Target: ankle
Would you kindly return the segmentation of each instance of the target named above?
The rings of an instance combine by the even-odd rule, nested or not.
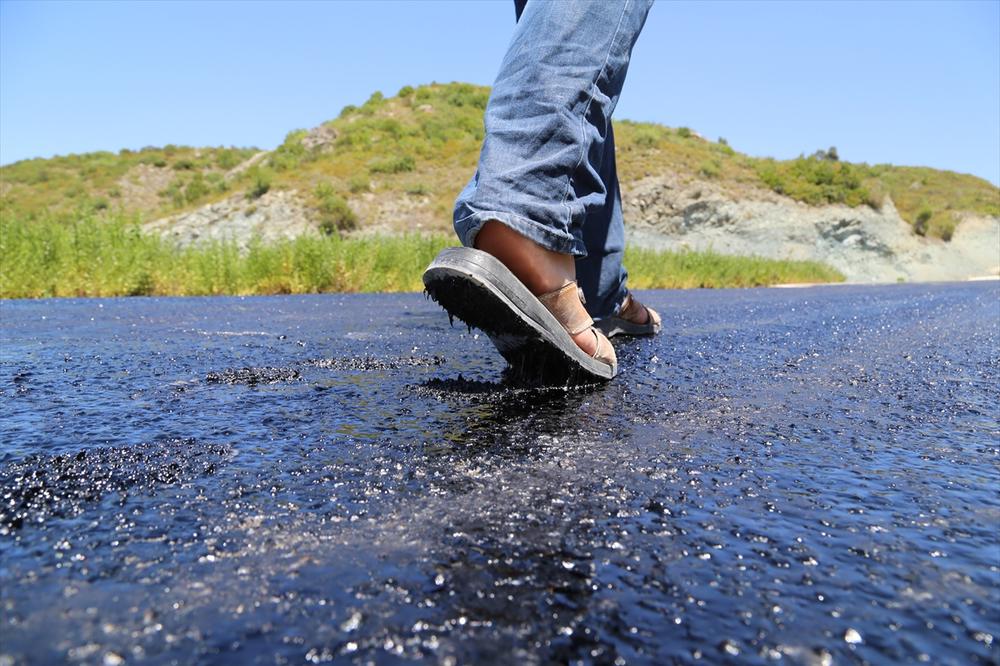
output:
[[[511,270],[533,294],[538,295],[551,292],[575,280],[575,261],[571,255],[557,253],[545,248],[496,220],[486,222],[476,237],[475,247],[494,256]]]

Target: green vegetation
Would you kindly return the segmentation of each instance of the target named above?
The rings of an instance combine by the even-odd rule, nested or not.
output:
[[[230,185],[220,186],[227,171],[254,154],[257,150],[248,148],[195,148],[169,145],[162,148],[147,147],[137,151],[123,150],[118,153],[100,152],[51,158],[25,160],[0,168],[0,214],[25,218],[48,217],[68,223],[81,214],[97,211],[139,213],[149,217],[173,212],[179,208],[203,204],[224,193]],[[232,179],[235,186],[245,183],[245,177]]]
[[[869,168],[873,179],[891,198],[894,204],[904,218],[917,228],[918,219],[924,218],[920,225],[928,236],[950,239],[964,211],[1000,217],[1000,190],[984,180],[964,174],[921,167],[908,167],[885,165],[876,165]]]
[[[489,88],[462,83],[434,84],[402,87],[395,98],[376,92],[361,106],[346,106],[337,118],[323,124],[321,140],[306,140],[310,133],[300,129],[289,132],[280,146],[251,168],[235,168],[255,154],[255,149],[164,147],[28,160],[0,168],[0,214],[21,219],[53,219],[69,224],[83,215],[139,214],[145,220],[192,209],[238,193],[252,200],[272,190],[296,190],[307,198],[324,182],[346,202],[354,197],[411,199],[419,192],[424,228],[447,230],[453,200],[475,169],[483,135],[482,115],[489,97]],[[675,128],[622,120],[614,124],[620,177],[625,189],[639,179],[671,172],[683,180],[705,180],[737,199],[768,189],[812,205],[833,203],[879,208],[889,196],[904,219],[928,237],[949,238],[965,213],[1000,215],[1000,190],[984,180],[972,176],[924,168],[848,163],[833,147],[789,160],[752,157],[736,152],[725,139],[710,142],[688,127]],[[315,200],[315,210],[328,209],[316,222],[341,231],[354,225],[326,221],[339,204]],[[412,221],[403,217],[399,228],[410,228]],[[386,223],[362,218],[355,224]]]
[[[70,225],[51,220],[7,221],[0,228],[0,298],[22,298],[84,296],[261,294],[340,292],[421,291],[421,273],[439,250],[454,243],[453,237],[442,235],[419,235],[343,238],[338,235],[299,238],[267,245],[255,241],[242,253],[235,243],[215,243],[181,250],[159,236],[143,235],[133,220],[119,217],[104,219],[91,214]],[[659,253],[638,250],[628,252],[626,258],[635,288],[756,286],[775,283],[837,281],[844,277],[820,264],[722,256],[709,253]]]
[[[708,252],[660,252],[642,249],[626,249],[625,263],[628,268],[630,285],[637,289],[753,287],[780,284],[841,282],[845,279],[841,273],[822,263],[809,261],[774,260],[757,257],[740,257]]]
[[[411,156],[405,155],[400,156],[390,157],[376,159],[369,163],[369,172],[373,174],[380,173],[393,174],[413,171],[415,168],[415,161]]]
[[[756,160],[755,168],[761,181],[775,192],[812,205],[840,203],[853,207],[870,204],[877,206],[863,181],[868,169],[814,155],[808,158],[801,157],[794,160],[778,161],[772,159]]]
[[[81,296],[269,294],[295,293],[409,291],[422,290],[421,273],[436,253],[454,241],[446,236],[398,236],[343,239],[339,236],[304,237],[266,245],[256,241],[243,253],[235,243],[215,243],[181,250],[158,236],[141,234],[135,222],[118,218],[103,220],[90,215],[73,224],[44,221],[4,223],[0,237],[0,298],[23,298]]]
[[[723,137],[714,143],[701,138],[688,128],[682,127],[674,131],[656,124],[618,121],[615,125],[620,180],[625,183],[660,173],[673,173],[685,178],[710,180],[735,197],[740,197],[757,188],[763,187],[810,205],[837,203],[852,206],[868,206],[879,210],[888,196],[904,220],[913,225],[916,233],[949,240],[963,213],[1000,215],[1000,189],[975,176],[921,167],[902,167],[844,162],[835,146],[790,160],[752,157],[736,152]]]
[[[328,183],[320,183],[314,193],[317,200],[317,206],[320,216],[320,230],[327,235],[353,230],[357,227],[357,217],[345,200],[336,194],[332,186]]]
[[[247,198],[251,200],[258,199],[270,190],[273,176],[270,170],[255,165],[247,170],[246,174],[249,184],[247,191]]]

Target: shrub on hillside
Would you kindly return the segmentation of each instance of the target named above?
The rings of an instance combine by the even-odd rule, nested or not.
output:
[[[369,172],[373,174],[378,173],[392,174],[406,172],[412,172],[415,168],[415,161],[411,156],[405,155],[381,158],[371,161],[368,166]]]
[[[371,185],[370,181],[368,177],[360,174],[354,174],[348,181],[348,188],[351,193],[356,193],[368,191]]]
[[[229,185],[222,173],[215,172],[211,172],[204,175],[204,178],[210,188],[214,189],[217,192],[222,193],[228,191]]]
[[[644,126],[640,126],[634,131],[633,138],[634,144],[641,148],[654,148],[659,144],[660,138],[660,133],[653,128]]]
[[[953,216],[951,216],[941,221],[937,226],[937,230],[940,237],[945,241],[950,241],[953,237],[957,222]]]
[[[184,198],[187,203],[193,203],[208,194],[211,190],[209,185],[205,180],[201,173],[197,173],[187,184],[184,190]]]
[[[10,178],[10,182],[19,182],[30,185],[36,185],[49,182],[50,178],[50,174],[48,170],[42,167],[38,167],[33,169],[27,169],[23,170],[25,174],[22,178]]]
[[[231,148],[225,148],[227,149],[222,149],[217,152],[215,162],[217,167],[224,170],[229,170],[236,166],[241,161],[239,153],[235,150]]]
[[[247,198],[251,200],[258,199],[270,190],[272,180],[272,176],[270,172],[255,165],[245,173],[250,182],[250,186],[247,191]]]
[[[735,155],[736,151],[729,145],[728,141],[724,138],[720,137],[717,142],[713,147],[714,150],[722,154],[727,156],[731,156]]]
[[[338,148],[357,150],[367,150],[377,145],[381,147],[398,144],[406,136],[417,133],[416,128],[408,128],[394,118],[374,117],[360,117],[353,122],[341,128],[335,142]]]
[[[445,97],[445,102],[452,106],[459,107],[468,106],[480,109],[485,109],[489,98],[489,93],[481,90],[477,87],[470,84],[453,84],[449,87],[449,91]]]
[[[924,208],[920,210],[915,219],[913,225],[914,232],[921,236],[926,236],[928,229],[928,224],[933,215],[933,211],[927,208]]]
[[[271,165],[278,171],[284,171],[292,169],[299,165],[307,156],[308,152],[302,140],[308,134],[307,130],[301,129],[297,129],[287,134],[285,139],[282,144],[275,149],[269,159]]]
[[[780,162],[770,159],[757,161],[754,167],[758,176],[762,182],[775,192],[812,205],[819,205],[833,203],[841,203],[851,206],[856,206],[870,202],[872,198],[862,179],[862,167],[826,159],[800,157],[796,159]]]
[[[158,192],[159,196],[167,199],[177,208],[182,207],[185,203],[184,190],[185,182],[182,177],[178,176],[173,179],[164,190]]]
[[[832,146],[827,150],[817,150],[812,156],[813,159],[828,161],[839,161],[839,155],[836,146]]]
[[[371,115],[381,108],[385,105],[385,100],[384,95],[379,91],[375,91],[369,98],[359,109],[360,113],[364,115]]]
[[[700,175],[711,179],[718,178],[721,173],[721,164],[716,160],[709,160],[704,162],[703,162],[699,168]]]
[[[356,215],[344,199],[337,195],[333,187],[328,183],[320,183],[316,188],[314,194],[317,201],[317,209],[319,213],[319,227],[324,234],[331,235],[357,228],[358,222]]]

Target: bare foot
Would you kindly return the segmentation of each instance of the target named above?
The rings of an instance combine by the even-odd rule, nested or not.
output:
[[[536,296],[553,291],[575,280],[575,261],[572,255],[556,253],[541,246],[501,223],[492,220],[485,223],[475,239],[475,247],[492,255],[502,262]],[[593,356],[597,350],[598,340],[591,328],[571,337],[588,356]],[[613,359],[613,350],[609,342],[603,340],[601,347],[602,356],[610,352]]]

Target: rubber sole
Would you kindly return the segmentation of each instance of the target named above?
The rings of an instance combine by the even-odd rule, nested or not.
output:
[[[617,368],[590,357],[579,348],[561,325],[541,303],[504,265],[490,254],[471,248],[458,247],[444,249],[431,263],[422,276],[427,293],[452,316],[484,332],[491,340],[510,366],[508,374],[515,381],[534,384],[578,384],[609,380],[617,374]]]

